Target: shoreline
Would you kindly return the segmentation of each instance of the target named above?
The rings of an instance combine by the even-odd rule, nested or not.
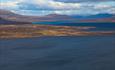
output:
[[[84,31],[86,30],[93,29],[97,27],[84,27],[70,26],[61,26],[47,25],[29,25],[31,24],[27,25],[27,24],[25,25],[0,25],[0,39],[3,38],[28,38],[37,37],[52,36],[106,36],[115,35],[115,31],[92,31],[94,32],[90,31]]]

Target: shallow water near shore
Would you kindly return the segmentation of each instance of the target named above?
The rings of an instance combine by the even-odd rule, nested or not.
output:
[[[115,37],[113,36],[84,36],[82,37],[78,36],[74,36],[72,37],[46,37],[32,38],[14,39],[0,39],[0,70],[114,70],[115,68]]]

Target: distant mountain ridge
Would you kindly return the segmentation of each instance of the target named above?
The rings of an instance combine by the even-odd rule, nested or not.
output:
[[[46,21],[54,21],[59,20],[57,21],[62,20],[66,19],[64,20],[68,19],[71,19],[71,17],[64,15],[52,14],[44,16],[28,16],[16,14],[12,12],[8,11],[4,11],[6,10],[2,11],[4,10],[0,10],[0,17],[1,17],[8,20],[16,21],[29,22],[33,22]]]
[[[89,19],[93,18],[91,19],[102,18],[108,18],[115,17],[115,13],[114,15],[112,14],[105,13],[101,14],[91,15],[84,16],[76,15],[71,16],[75,18],[77,18],[88,19],[91,18]]]
[[[51,14],[44,16],[28,16],[16,14],[10,11],[4,10],[0,10],[0,17],[6,20],[14,21],[19,22],[45,22],[43,21],[47,22],[51,21],[49,22],[54,21],[69,21],[67,20],[71,21],[75,21],[76,23],[79,22],[77,23],[84,22],[115,22],[115,15],[111,14],[106,14],[108,13],[93,15],[87,16],[75,15],[71,16],[65,15],[55,14]]]

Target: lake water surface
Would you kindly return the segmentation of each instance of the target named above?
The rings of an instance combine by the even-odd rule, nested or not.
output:
[[[115,70],[115,37],[113,36],[85,36],[83,37],[46,37],[34,38],[16,39],[0,39],[0,70]]]
[[[50,25],[63,26],[74,26],[87,27],[97,27],[95,29],[91,29],[87,31],[115,31],[115,23],[77,23],[73,22],[75,23],[69,22],[33,22],[33,24],[39,24],[46,25]]]

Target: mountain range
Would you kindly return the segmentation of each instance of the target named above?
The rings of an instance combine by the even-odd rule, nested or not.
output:
[[[51,14],[43,16],[30,16],[17,14],[13,12],[5,10],[0,9],[0,24],[1,22],[1,21],[6,20],[6,21],[19,22],[29,22],[27,23],[36,22],[44,22],[45,20],[45,22],[60,21],[68,21],[66,22],[70,21],[74,21],[76,23],[87,23],[92,22],[90,23],[97,22],[115,22],[115,14],[106,14],[108,13],[93,15],[86,16],[76,15],[69,16],[67,15],[53,14]]]

